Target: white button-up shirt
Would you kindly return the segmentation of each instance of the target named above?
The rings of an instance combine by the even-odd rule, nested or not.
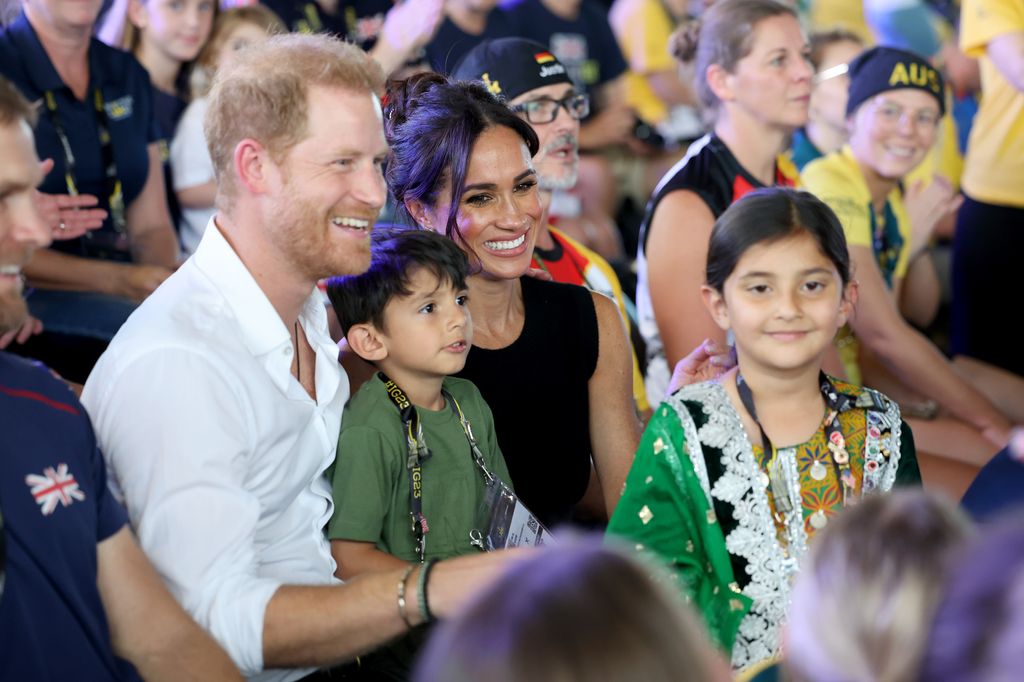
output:
[[[343,407],[349,393],[348,381],[338,362],[338,349],[329,336],[322,298],[312,290],[298,319],[316,355],[315,402],[292,375],[293,335],[212,220],[195,254],[136,310],[114,339],[87,380],[82,400],[90,415],[110,471],[112,489],[124,502],[142,547],[186,610],[220,642],[245,674],[259,680],[293,680],[311,670],[263,670],[262,639],[265,607],[280,584],[331,584],[335,565],[322,530],[332,512],[331,490],[323,474],[335,457]]]

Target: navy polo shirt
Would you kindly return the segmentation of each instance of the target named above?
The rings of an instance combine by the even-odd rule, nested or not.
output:
[[[0,680],[137,680],[131,665],[113,655],[107,621],[97,585],[97,544],[126,526],[126,514],[108,491],[105,467],[87,414],[68,387],[43,368],[19,357],[0,351],[0,498],[7,553],[5,590],[0,598]]]
[[[79,101],[61,79],[24,14],[0,33],[0,74],[9,79],[31,102],[41,102],[45,91],[54,92],[59,117],[75,157],[75,178],[80,192],[97,196],[103,209],[109,209],[107,182],[102,158],[93,93],[98,87],[102,95],[113,148],[113,153],[127,207],[137,197],[144,187],[148,173],[148,145],[160,138],[154,117],[150,80],[145,70],[130,54],[110,47],[95,39],[91,41],[88,53],[90,80],[86,101]],[[35,135],[37,153],[41,159],[53,158],[55,168],[44,180],[39,190],[48,193],[63,194],[68,192],[65,180],[65,157],[51,117],[42,103]],[[99,234],[93,239],[82,238],[54,243],[53,248],[77,255],[92,257],[108,256],[107,252],[98,250],[100,243],[112,242],[113,226],[109,216]]]

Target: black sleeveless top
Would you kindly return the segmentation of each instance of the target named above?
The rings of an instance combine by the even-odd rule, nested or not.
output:
[[[642,226],[641,242],[645,246],[650,223],[657,207],[665,196],[676,190],[688,190],[697,194],[706,204],[716,220],[734,202],[752,190],[765,186],[749,173],[740,163],[722,140],[713,134],[709,135],[693,143],[684,159],[673,168],[660,182],[646,208]],[[795,174],[776,165],[776,186],[794,186]]]
[[[497,437],[517,494],[548,528],[568,519],[574,505],[583,497],[589,481],[591,450],[589,427],[588,381],[595,371],[598,357],[598,323],[591,293],[583,287],[523,277],[521,281],[526,319],[520,336],[508,347],[492,350],[474,346],[459,377],[475,383],[492,411]]]

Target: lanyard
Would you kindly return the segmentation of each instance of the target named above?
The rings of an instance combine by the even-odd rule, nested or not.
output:
[[[826,405],[827,413],[824,426],[827,446],[831,454],[831,462],[842,488],[844,508],[852,501],[855,493],[856,481],[850,466],[850,458],[846,446],[846,440],[839,428],[839,414],[855,407],[862,407],[879,411],[884,409],[870,393],[864,392],[865,399],[857,399],[838,392],[824,372],[819,372],[819,386]],[[770,453],[768,469],[773,495],[777,507],[788,506],[788,495],[782,495],[785,482],[777,470],[778,453],[758,419],[752,393],[741,374],[737,374],[737,389],[741,400],[746,410],[757,425],[760,432],[765,453]],[[816,477],[812,470],[812,477]]]
[[[408,450],[406,465],[409,480],[410,500],[411,529],[416,539],[417,552],[421,563],[425,560],[425,538],[430,529],[422,510],[422,501],[423,463],[432,456],[427,445],[418,413],[401,388],[383,372],[378,372],[377,376],[384,384],[388,397],[399,410]],[[447,391],[442,388],[442,396],[459,420],[470,447],[471,456],[489,485],[496,477],[487,468],[469,422],[455,398]]]
[[[125,207],[122,186],[114,156],[113,145],[102,95],[98,87],[93,92],[93,101],[96,113],[96,121],[100,143],[101,159],[105,170],[106,186],[111,218],[114,229],[120,235],[126,234]],[[68,193],[73,196],[80,194],[75,173],[76,162],[72,148],[58,113],[56,97],[52,91],[44,91],[46,107],[59,140],[65,157],[65,181]],[[85,238],[92,238],[92,232],[85,232]]]

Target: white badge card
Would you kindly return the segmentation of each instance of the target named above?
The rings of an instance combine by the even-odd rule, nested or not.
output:
[[[490,509],[490,520],[487,538],[488,549],[492,550],[522,546],[538,546],[556,543],[550,532],[518,498],[511,489],[496,479],[488,486],[487,503]]]

